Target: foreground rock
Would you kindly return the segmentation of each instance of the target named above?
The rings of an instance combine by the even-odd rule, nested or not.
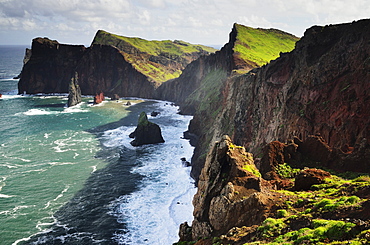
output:
[[[134,132],[132,132],[129,136],[130,138],[134,138],[135,139],[129,143],[134,146],[139,146],[147,144],[152,144],[163,143],[165,142],[162,136],[160,127],[156,124],[149,121],[145,112],[142,112],[139,118],[137,127]]]
[[[180,240],[178,244],[187,245],[194,244],[198,245],[211,244],[262,244],[312,244],[338,242],[344,242],[354,244],[370,244],[370,199],[370,179],[367,175],[351,179],[344,179],[317,168],[309,168],[313,158],[320,154],[323,159],[327,159],[322,150],[328,145],[321,145],[311,150],[317,150],[317,154],[311,151],[312,156],[299,152],[299,147],[305,143],[296,144],[291,141],[286,144],[276,141],[269,143],[265,148],[264,155],[259,166],[263,172],[258,171],[252,154],[245,151],[244,147],[235,146],[228,136],[223,136],[221,140],[215,143],[207,155],[205,164],[200,176],[198,184],[198,190],[193,200],[194,210],[194,220],[191,227],[186,222],[181,225],[179,232]],[[284,161],[293,162],[302,168],[294,168]],[[308,144],[312,143],[313,139],[307,139]],[[326,154],[331,155],[330,148]],[[300,159],[295,157],[301,155]]]
[[[275,187],[263,179],[254,164],[253,155],[246,152],[244,148],[233,145],[228,136],[223,136],[222,140],[216,143],[212,150],[208,153],[206,162],[199,179],[198,190],[193,200],[194,210],[194,220],[192,224],[192,239],[195,240],[200,237],[218,236],[225,233],[234,226],[252,226],[261,223],[267,216],[267,214],[271,207],[279,202],[278,194],[270,191]],[[188,233],[189,229],[185,229],[187,232],[180,235],[180,239],[185,240],[189,237]]]

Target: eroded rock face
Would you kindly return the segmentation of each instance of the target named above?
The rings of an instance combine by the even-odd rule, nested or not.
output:
[[[20,78],[18,85],[18,90],[21,95],[24,91],[28,94],[45,93],[68,93],[70,80],[74,75],[75,68],[84,54],[86,49],[83,45],[71,45],[61,44],[54,40],[51,40],[47,38],[35,38],[32,42],[32,51],[28,52],[32,54],[29,58],[27,52],[25,59],[28,58],[28,61],[24,63]]]
[[[369,145],[370,129],[370,112],[367,105],[370,100],[370,63],[368,58],[370,54],[370,45],[368,41],[370,37],[370,20],[362,20],[357,22],[322,27],[316,26],[307,29],[303,38],[296,43],[296,47],[292,52],[283,54],[277,59],[260,68],[252,70],[248,74],[227,79],[221,90],[219,101],[213,103],[221,106],[212,111],[220,110],[218,114],[205,116],[200,112],[195,114],[189,131],[199,136],[199,145],[193,154],[199,158],[207,151],[207,144],[201,141],[217,138],[226,133],[230,135],[234,143],[243,146],[256,155],[260,155],[265,144],[277,140],[284,142],[295,137],[304,140],[310,135],[319,134],[332,149],[348,149],[355,148],[365,139],[364,145]],[[360,167],[343,162],[344,169],[357,171],[370,170],[358,160]],[[196,180],[204,163],[203,161],[193,161],[193,175]],[[328,151],[324,149],[316,149],[317,157],[323,152]],[[363,162],[369,162],[367,153],[362,155]],[[340,167],[333,162],[329,161],[330,166]],[[213,125],[208,129],[204,124]],[[342,154],[341,152],[331,154]]]
[[[130,138],[134,138],[135,139],[129,143],[134,146],[138,146],[148,144],[152,144],[163,143],[165,142],[162,136],[160,127],[156,124],[149,121],[145,112],[142,112],[139,118],[137,127],[134,132],[132,132],[129,136]]]
[[[192,238],[195,240],[200,237],[205,237],[223,234],[227,232],[231,227],[247,225],[248,226],[259,224],[266,216],[267,210],[275,203],[270,201],[276,198],[274,193],[270,191],[273,187],[267,181],[263,180],[254,164],[252,153],[247,153],[243,147],[234,146],[228,136],[223,136],[222,140],[216,143],[213,148],[209,153],[198,183],[198,190],[193,200],[194,210],[194,219],[192,227]]]

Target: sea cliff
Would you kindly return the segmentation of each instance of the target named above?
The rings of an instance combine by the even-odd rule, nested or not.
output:
[[[243,74],[231,73],[221,81],[211,100],[200,101],[188,130],[200,138],[192,160],[192,176],[198,180],[198,191],[194,198],[194,220],[191,228],[185,222],[180,228],[180,244],[199,240],[196,244],[258,244],[262,243],[281,244],[311,244],[347,241],[362,244],[369,242],[369,189],[370,183],[368,179],[370,156],[369,138],[370,132],[370,119],[367,107],[370,97],[369,78],[370,52],[369,37],[370,19],[351,23],[325,26],[314,26],[308,29],[291,52],[281,54],[276,60]],[[201,110],[209,104],[210,110]]]
[[[183,59],[167,60],[173,56],[166,52],[160,52],[159,58],[153,58],[151,51],[144,51],[123,38],[115,38],[113,43],[100,44],[106,37],[105,32],[100,32],[90,48],[73,47],[77,59],[65,66],[72,73],[77,72],[82,93],[117,93],[121,96],[135,96],[173,101],[180,105],[181,113],[194,115],[186,135],[196,139],[196,146],[191,164],[191,174],[198,184],[198,192],[194,198],[194,221],[191,227],[185,222],[180,228],[180,244],[203,244],[224,243],[231,244],[258,243],[312,244],[338,241],[369,242],[370,233],[369,212],[370,182],[369,178],[370,146],[370,117],[368,107],[370,99],[370,44],[370,19],[350,23],[324,26],[314,26],[308,29],[300,40],[292,35],[273,29],[254,29],[235,24],[230,34],[229,42],[219,51],[206,55],[201,52],[197,58],[182,66]],[[59,44],[39,38],[21,76],[20,87],[37,93],[44,84],[33,79],[44,70],[26,73],[37,60],[48,60],[47,64],[59,63],[62,58],[42,59],[37,55],[38,42],[50,44],[51,52],[58,53]],[[176,79],[172,77],[164,83],[162,79],[156,80],[141,69],[135,59],[139,59],[162,64],[169,64],[168,69],[180,68]],[[62,82],[58,80],[54,83],[61,87]],[[31,90],[28,83],[36,84]],[[174,60],[182,61],[175,65]]]

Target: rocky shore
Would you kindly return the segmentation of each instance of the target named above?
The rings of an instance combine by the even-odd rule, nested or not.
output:
[[[198,191],[194,198],[194,220],[191,226],[187,223],[181,224],[179,244],[315,244],[319,243],[338,244],[349,242],[356,244],[370,243],[369,203],[370,169],[370,117],[368,106],[370,99],[370,31],[370,19],[343,24],[309,27],[300,40],[289,34],[272,29],[254,29],[235,24],[231,32],[229,41],[221,50],[209,55],[202,54],[185,66],[178,77],[159,84],[140,71],[121,48],[128,46],[127,42],[113,45],[95,44],[85,53],[85,48],[80,46],[63,46],[54,41],[35,38],[31,57],[24,67],[19,84],[20,91],[30,92],[59,90],[71,81],[69,77],[33,79],[43,73],[47,66],[55,67],[57,74],[61,67],[59,63],[67,64],[63,69],[77,72],[82,93],[94,94],[98,91],[126,96],[133,96],[174,101],[180,105],[181,113],[194,115],[187,134],[197,141],[191,164],[192,170],[191,175],[197,181]],[[263,36],[267,39],[275,38],[290,45],[290,49],[281,49],[276,55],[262,62],[252,61],[249,54],[259,55],[260,50],[252,50],[251,43],[245,43],[245,34],[249,37]],[[53,55],[42,58],[36,51],[46,47]],[[275,43],[264,43],[263,50],[269,50]],[[35,69],[36,60],[42,60]],[[129,54],[138,49],[131,48]],[[52,84],[40,82],[49,80]],[[69,52],[58,53],[63,49]]]

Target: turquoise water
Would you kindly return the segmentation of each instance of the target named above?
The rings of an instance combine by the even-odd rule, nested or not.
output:
[[[143,244],[171,244],[178,240],[178,228],[180,223],[192,220],[192,197],[195,193],[194,183],[189,175],[190,169],[183,166],[180,160],[183,156],[190,160],[193,149],[182,137],[191,117],[177,114],[178,108],[162,101],[145,101],[130,98],[132,105],[126,106],[127,100],[113,101],[106,101],[99,105],[92,106],[92,98],[84,97],[82,103],[71,108],[66,107],[67,95],[44,96],[44,95],[25,96],[17,95],[17,80],[11,78],[20,74],[25,47],[15,46],[0,46],[0,124],[0,244]],[[154,110],[161,113],[156,118],[149,116],[150,120],[159,124],[166,142],[161,144],[132,148],[128,135],[134,130],[139,114],[144,110],[148,115]]]
[[[94,157],[99,149],[99,143],[97,138],[85,130],[117,120],[126,115],[127,111],[123,103],[108,102],[101,106],[93,107],[89,104],[89,99],[85,99],[84,103],[71,109],[64,107],[66,100],[65,96],[42,97],[44,96],[28,97],[13,95],[3,95],[0,104],[1,117],[0,126],[1,130],[0,139],[0,220],[0,240],[5,244],[10,244],[18,239],[30,236],[36,232],[43,230],[46,226],[54,221],[53,214],[59,207],[71,198],[76,191],[82,188],[84,182],[90,174],[106,164],[103,160]]]

